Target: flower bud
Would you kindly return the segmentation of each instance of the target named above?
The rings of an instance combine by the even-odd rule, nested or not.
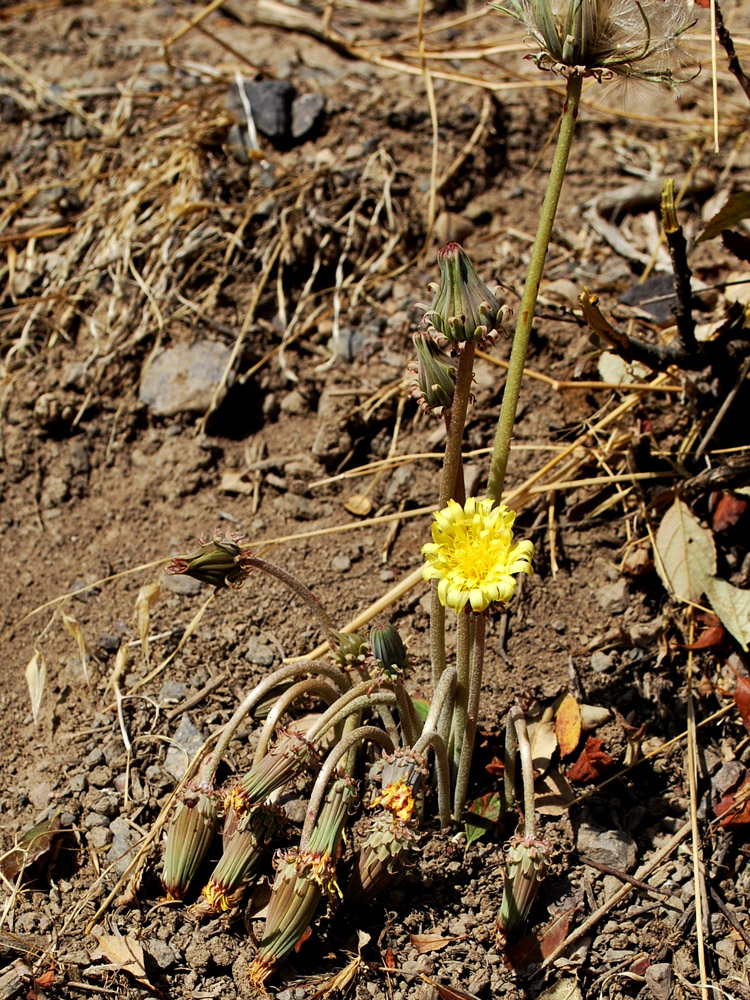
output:
[[[503,947],[507,939],[524,925],[548,866],[550,846],[547,842],[531,837],[527,838],[516,836],[506,845],[505,871],[503,896],[496,927],[497,936],[496,943],[499,947]]]
[[[368,636],[373,655],[378,662],[378,667],[387,678],[392,679],[402,674],[409,667],[409,657],[404,643],[395,627],[391,623],[381,622],[373,625]]]
[[[416,850],[417,834],[409,824],[395,822],[389,813],[383,812],[372,818],[369,831],[359,852],[344,898],[344,905],[350,909],[367,905],[381,893],[407,861],[409,856]]]
[[[213,538],[205,543],[199,539],[199,548],[187,556],[174,558],[164,571],[170,575],[185,574],[217,588],[228,587],[240,589],[252,568],[246,560],[250,550],[241,548],[242,536],[226,539],[217,528]]]
[[[501,325],[506,310],[479,277],[468,256],[458,243],[449,243],[438,252],[440,279],[438,284],[431,286],[435,292],[431,308],[424,317],[438,333],[452,342],[473,342],[487,340]]]
[[[337,642],[337,648],[332,651],[337,662],[344,668],[349,668],[364,661],[366,654],[366,641],[363,636],[357,633],[347,633],[333,632]]]
[[[207,854],[218,825],[218,813],[213,796],[204,791],[188,792],[178,805],[170,825],[166,840],[161,881],[169,899],[183,899],[188,891],[191,882]]]
[[[416,379],[412,386],[412,394],[418,398],[424,410],[433,412],[439,415],[443,409],[451,407],[455,389],[457,364],[440,349],[431,336],[417,332],[412,338],[417,354]]]

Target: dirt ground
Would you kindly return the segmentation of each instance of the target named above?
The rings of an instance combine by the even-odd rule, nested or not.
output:
[[[561,83],[528,63],[521,31],[479,4],[427,3],[424,18],[438,129],[433,127],[416,32],[418,3],[227,3],[165,49],[163,43],[202,11],[197,4],[39,1],[0,7],[0,373],[0,530],[3,552],[0,831],[4,853],[0,905],[0,997],[245,997],[266,882],[229,915],[203,922],[161,897],[159,836],[146,853],[139,883],[97,912],[173,792],[190,756],[227,721],[243,694],[286,658],[305,656],[324,638],[314,619],[277,581],[253,576],[237,594],[162,573],[168,560],[218,529],[245,534],[253,547],[307,582],[340,629],[417,569],[437,492],[444,424],[421,414],[408,389],[412,341],[442,242],[459,238],[488,282],[498,281],[511,308],[518,306],[560,106]],[[536,542],[535,576],[523,581],[508,613],[491,620],[472,798],[497,791],[505,715],[517,698],[536,721],[566,693],[599,710],[590,734],[612,761],[590,777],[567,783],[564,772],[585,754],[586,734],[568,758],[536,746],[542,834],[553,846],[553,863],[530,916],[531,939],[503,954],[493,945],[508,819],[467,848],[463,828],[439,833],[430,801],[417,861],[366,912],[321,914],[310,936],[268,985],[284,999],[313,997],[358,954],[343,992],[357,998],[538,997],[671,999],[699,995],[702,974],[713,996],[750,998],[748,820],[738,793],[736,822],[719,826],[713,806],[742,782],[750,753],[747,733],[732,695],[748,659],[731,635],[670,599],[654,568],[650,537],[678,490],[714,534],[721,575],[742,589],[750,585],[747,524],[733,463],[746,455],[748,390],[743,379],[701,458],[694,454],[737,377],[706,370],[669,372],[664,387],[610,387],[630,375],[602,351],[581,318],[576,296],[587,285],[620,324],[655,340],[674,322],[618,301],[647,273],[670,274],[657,214],[662,181],[674,176],[700,300],[700,324],[723,323],[731,304],[723,286],[743,265],[718,241],[692,243],[727,193],[749,187],[749,105],[719,52],[720,153],[713,152],[709,71],[681,87],[681,100],[655,86],[626,95],[594,84],[586,93],[545,274],[509,471],[521,535]],[[481,495],[510,351],[509,335],[478,362],[466,437],[468,486]],[[420,583],[399,596],[386,612],[410,643],[413,694],[429,698],[427,586]],[[292,121],[265,123],[252,149],[237,81],[285,81],[296,89]],[[745,65],[750,64],[750,16],[740,1],[724,0],[724,14]],[[20,864],[13,847],[32,825],[56,818],[62,830]],[[232,744],[224,779],[247,768],[258,727],[251,719]],[[726,469],[734,520],[716,522],[720,486],[694,486],[705,469]],[[292,92],[280,86],[252,99],[256,117],[277,115]],[[148,651],[141,642],[136,603],[141,588],[156,584],[148,624]],[[697,732],[697,780],[691,809],[688,670]],[[46,675],[35,722],[27,677],[45,663]],[[709,24],[699,8],[691,42],[706,60]],[[718,628],[718,641],[690,654],[684,647],[705,628]],[[594,914],[588,928],[546,964],[540,961]],[[344,473],[387,458],[383,471],[347,478]],[[598,912],[624,885],[631,890],[604,912]]]

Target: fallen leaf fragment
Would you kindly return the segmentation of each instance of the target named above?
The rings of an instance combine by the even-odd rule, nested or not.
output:
[[[750,590],[739,589],[725,580],[711,576],[705,582],[705,592],[713,609],[717,614],[726,628],[740,644],[746,652],[750,643]]]
[[[395,970],[396,966],[395,956],[391,948],[389,946],[385,952],[383,958],[383,963],[385,967],[391,970]]]
[[[447,937],[437,932],[432,932],[424,934],[410,934],[410,942],[419,955],[441,950],[457,938],[453,937]]]
[[[98,948],[90,954],[92,958],[107,958],[114,970],[127,972],[143,985],[154,991],[153,985],[149,982],[144,963],[144,949],[132,935],[110,934],[103,932],[95,935],[98,942]]]
[[[713,808],[714,813],[719,820],[719,825],[723,827],[730,827],[741,826],[750,822],[750,776],[746,772],[744,779],[738,787],[732,791],[727,792]]]
[[[555,721],[555,733],[562,758],[567,756],[575,750],[580,740],[582,728],[582,720],[581,711],[577,701],[573,695],[568,694],[563,699],[558,708]]]
[[[538,996],[537,1000],[583,1000],[582,994],[580,988],[576,979],[571,977],[564,977],[540,994]]]
[[[553,952],[567,937],[570,924],[579,907],[574,907],[559,914],[549,923],[543,927],[525,934],[521,939],[514,943],[506,945],[502,955],[506,967],[513,970],[522,970],[527,968],[531,965],[541,964],[547,956]]]
[[[735,671],[736,681],[733,697],[746,729],[750,734],[750,678]]]
[[[26,668],[25,674],[28,687],[34,724],[38,723],[38,718],[46,683],[47,672],[46,661],[43,654],[39,651],[35,651]]]
[[[655,536],[656,564],[657,572],[667,588],[676,599],[698,603],[705,590],[707,579],[713,577],[716,571],[716,553],[712,533],[701,525],[684,502],[678,499],[663,517]]]
[[[551,718],[532,723],[528,727],[528,732],[534,769],[540,774],[546,771],[557,748],[557,739],[554,722]]]
[[[503,803],[501,796],[496,792],[486,794],[470,802],[465,824],[466,844],[467,848],[491,829],[500,817]]]
[[[712,515],[712,526],[715,531],[726,531],[739,523],[747,508],[748,502],[729,493],[724,493],[714,508]]]
[[[48,868],[54,859],[59,843],[59,835],[61,831],[60,813],[56,813],[53,817],[38,824],[23,834],[17,846],[5,854],[0,863],[0,872],[6,880],[13,880],[22,869],[29,870],[34,866],[40,867],[39,863],[45,861]]]
[[[586,783],[595,781],[615,762],[603,748],[603,740],[593,736],[589,736],[579,758],[567,769],[566,776],[570,782]]]

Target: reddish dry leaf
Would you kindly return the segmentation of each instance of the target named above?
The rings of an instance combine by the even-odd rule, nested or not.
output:
[[[306,940],[312,935],[312,929],[309,925],[302,934],[294,946],[295,953],[298,953],[300,949]]]
[[[712,515],[712,526],[715,531],[725,531],[737,525],[746,511],[747,505],[747,501],[725,493],[718,502],[715,507]]]
[[[723,642],[726,636],[725,630],[721,624],[717,624],[709,627],[702,631],[694,642],[689,644],[676,644],[680,649],[687,650],[697,650],[711,648],[720,646]]]
[[[430,979],[426,975],[422,973],[422,979],[437,991],[438,995],[444,1000],[480,1000],[476,995],[455,987],[441,985]]]
[[[694,0],[694,3],[698,6],[704,9],[708,9],[710,5],[710,0]]]
[[[575,750],[580,740],[582,725],[581,713],[580,708],[574,696],[568,694],[563,699],[557,711],[555,723],[555,732],[561,756],[566,757]]]
[[[506,946],[503,952],[503,957],[506,967],[512,970],[523,970],[534,964],[539,964],[561,944],[567,936],[572,919],[579,907],[573,908],[557,915],[548,925],[525,935],[517,942]]]
[[[388,947],[385,952],[383,958],[384,965],[391,970],[395,970],[396,964],[394,953],[390,947]]]
[[[733,697],[746,729],[750,734],[750,678],[746,677],[735,672],[736,674],[736,685],[733,693]]]
[[[603,748],[603,740],[593,736],[589,736],[579,757],[566,772],[566,776],[570,782],[586,783],[598,780],[605,770],[613,764],[613,760]]]
[[[410,942],[419,955],[441,950],[457,938],[453,937],[446,937],[441,934],[436,932],[422,934],[410,934]]]
[[[504,762],[497,756],[493,756],[492,760],[487,764],[485,765],[485,769],[491,776],[503,779],[502,778],[504,773]]]
[[[746,774],[744,780],[736,789],[725,794],[722,798],[713,808],[715,814],[719,820],[719,825],[725,827],[734,827],[750,823],[750,775]]]

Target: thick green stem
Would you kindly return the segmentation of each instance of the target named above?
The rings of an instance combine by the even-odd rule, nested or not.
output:
[[[467,342],[462,345],[459,357],[454,395],[450,413],[446,415],[447,440],[443,465],[438,509],[445,508],[449,499],[455,498],[458,483],[463,484],[462,461],[463,434],[473,378],[473,365],[475,354],[475,343]],[[432,685],[434,691],[446,666],[445,641],[445,610],[438,598],[438,581],[431,581],[430,641]]]
[[[461,752],[465,734],[468,714],[471,649],[475,627],[473,620],[465,613],[460,613],[457,617],[457,647],[456,651],[457,683],[450,741],[450,751],[453,779],[457,775]]]
[[[502,496],[522,379],[538,294],[573,137],[581,93],[582,77],[574,74],[568,79],[566,97],[554,156],[523,293],[514,338],[490,466],[487,495],[498,503]]]
[[[483,674],[486,628],[486,615],[479,616],[476,622],[471,672],[468,696],[468,709],[463,742],[461,750],[454,794],[454,820],[459,821],[465,805],[477,726]]]

